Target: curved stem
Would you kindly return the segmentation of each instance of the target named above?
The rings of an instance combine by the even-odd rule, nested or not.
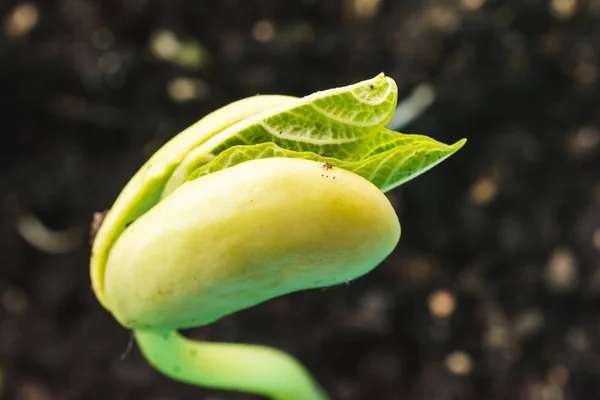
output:
[[[165,375],[179,381],[209,388],[244,392],[265,396],[273,400],[327,400],[327,397],[305,368],[295,359],[288,354],[270,347],[242,344],[201,342],[187,339],[176,331],[168,331],[147,329],[134,331],[135,338],[142,352],[150,364]]]

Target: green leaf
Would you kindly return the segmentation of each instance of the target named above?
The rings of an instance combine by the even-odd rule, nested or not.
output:
[[[461,140],[452,145],[446,145],[425,136],[397,134],[384,130],[381,136],[387,137],[391,134],[395,135],[398,143],[404,144],[383,151],[375,152],[371,155],[361,160],[346,161],[319,155],[312,152],[299,152],[282,148],[274,143],[264,143],[256,145],[242,145],[232,147],[222,152],[212,161],[198,168],[189,175],[190,180],[251,160],[273,157],[296,158],[323,162],[325,175],[328,169],[338,167],[355,173],[370,181],[383,191],[388,191],[416,177],[438,164],[458,150],[464,145],[466,139]]]
[[[162,196],[165,197],[186,181],[253,159],[272,157],[291,157],[323,161],[361,175],[383,190],[389,190],[421,174],[444,160],[464,145],[464,140],[449,146],[423,135],[410,135],[397,133],[384,128],[395,112],[397,97],[397,86],[393,80],[381,74],[374,78],[349,86],[318,92],[255,115],[239,122],[218,133],[191,151],[170,177]]]

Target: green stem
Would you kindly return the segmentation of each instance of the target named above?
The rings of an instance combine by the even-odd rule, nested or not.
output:
[[[327,397],[305,368],[297,360],[285,353],[270,347],[240,344],[200,342],[187,339],[176,331],[169,331],[145,329],[134,331],[136,340],[142,352],[150,364],[164,374],[176,380],[208,388],[237,391],[261,395],[274,400],[327,400]]]

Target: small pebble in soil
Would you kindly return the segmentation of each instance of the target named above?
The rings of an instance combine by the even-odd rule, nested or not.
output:
[[[167,92],[170,98],[175,102],[182,103],[192,101],[203,100],[207,98],[209,93],[209,89],[207,84],[204,80],[184,77],[178,77],[173,79],[168,83]]]
[[[595,230],[593,234],[593,244],[595,248],[599,251],[600,251],[600,228],[599,228]]]
[[[498,191],[498,187],[497,182],[493,179],[489,177],[484,177],[486,178],[481,178],[476,181],[471,188],[470,193],[470,198],[472,203],[479,206],[485,205],[490,203],[496,198]]]
[[[547,263],[546,270],[546,284],[549,290],[556,293],[565,293],[570,292],[577,287],[579,278],[578,269],[578,265],[573,254],[569,249],[563,248],[557,248],[551,255]]]
[[[4,32],[9,37],[19,37],[27,35],[30,31],[34,29],[38,22],[39,18],[39,12],[37,7],[32,3],[28,2],[19,3],[5,18],[4,23]]]
[[[485,0],[461,0],[461,6],[465,9],[469,11],[475,11],[481,8],[485,2]]]
[[[450,317],[453,313],[455,309],[456,304],[454,296],[449,292],[444,290],[440,290],[431,294],[429,298],[429,308],[430,312],[434,317],[439,318],[446,318]]]
[[[266,20],[259,20],[253,25],[252,30],[252,37],[257,41],[263,43],[267,43],[273,41],[277,33],[276,29],[272,21]]]
[[[456,351],[447,355],[445,359],[445,364],[447,369],[452,373],[456,375],[463,376],[468,375],[471,371],[473,366],[471,357],[466,352],[462,351]]]
[[[566,19],[572,16],[575,12],[577,8],[577,0],[551,0],[551,11],[557,18],[562,19]]]

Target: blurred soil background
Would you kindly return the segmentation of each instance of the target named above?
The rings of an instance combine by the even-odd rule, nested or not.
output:
[[[111,399],[118,400],[251,399],[255,397],[190,387],[162,377],[149,366],[135,348],[123,358],[131,336],[95,301],[88,278],[88,230],[93,212],[109,208],[124,184],[151,154],[174,135],[210,111],[235,100],[259,93],[304,94],[369,78],[382,71],[398,81],[401,100],[423,83],[435,88],[434,104],[403,130],[428,135],[449,143],[467,136],[467,146],[441,166],[389,194],[401,218],[403,236],[397,251],[374,272],[346,286],[289,295],[188,333],[199,339],[269,344],[291,352],[304,362],[336,400],[401,400],[510,399],[537,400],[600,399],[600,0],[405,0],[283,1],[89,0],[25,1],[0,1],[0,398],[24,400]]]

